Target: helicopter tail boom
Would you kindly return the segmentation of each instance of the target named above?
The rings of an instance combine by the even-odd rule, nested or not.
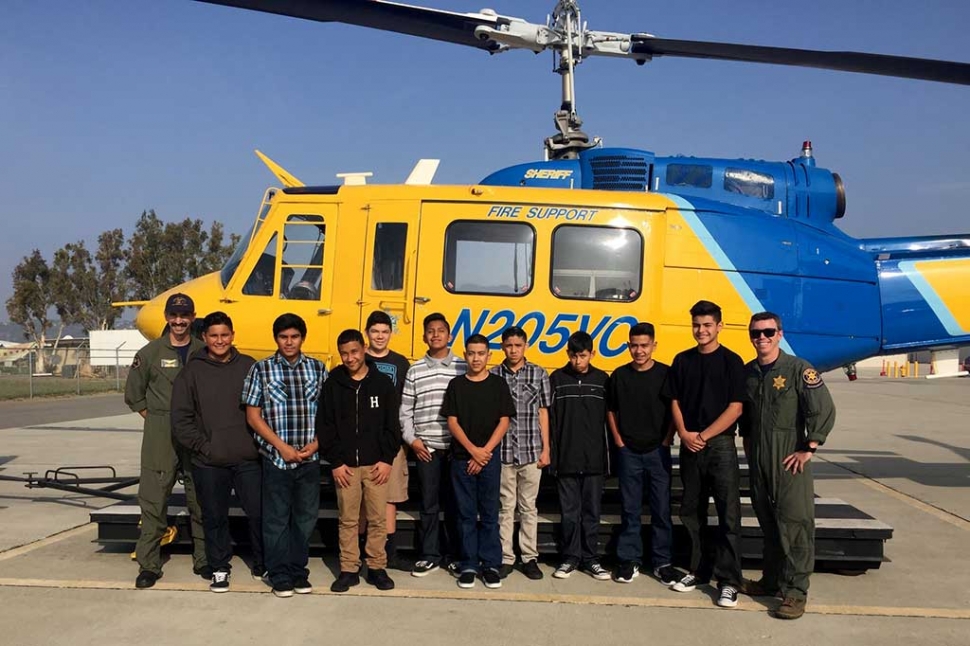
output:
[[[890,351],[955,347],[970,344],[970,295],[966,287],[970,282],[970,235],[863,240],[862,248],[872,254],[877,267],[882,304],[883,324],[882,351]]]

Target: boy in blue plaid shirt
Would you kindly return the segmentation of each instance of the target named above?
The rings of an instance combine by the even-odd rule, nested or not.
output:
[[[519,538],[523,573],[530,579],[537,580],[544,578],[537,561],[537,513],[536,502],[543,468],[550,464],[549,424],[548,411],[552,398],[549,377],[543,368],[528,361],[525,356],[528,345],[527,335],[521,327],[512,326],[502,332],[502,344],[505,360],[490,372],[505,379],[515,402],[516,416],[510,419],[510,424],[501,444],[501,480],[499,521],[502,550],[502,565],[499,572],[503,578],[512,572],[515,559],[513,540],[515,513],[518,507],[520,525]]]
[[[250,370],[243,388],[242,402],[246,407],[247,422],[256,431],[263,462],[262,516],[265,563],[274,594],[281,598],[313,592],[308,577],[309,540],[317,522],[319,508],[320,468],[315,423],[318,401],[327,372],[322,362],[303,354],[301,348],[306,336],[306,323],[296,314],[283,314],[274,321],[273,330],[278,349],[274,355],[254,364]]]

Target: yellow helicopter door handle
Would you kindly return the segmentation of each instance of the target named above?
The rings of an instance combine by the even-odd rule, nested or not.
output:
[[[421,304],[425,304],[429,302],[430,302],[431,298],[429,297],[415,296],[414,299],[415,303]]]
[[[317,309],[317,314],[323,316],[332,314],[332,309],[327,308]]]

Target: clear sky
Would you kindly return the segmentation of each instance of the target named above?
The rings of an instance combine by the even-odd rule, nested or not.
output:
[[[276,181],[251,152],[260,148],[306,183],[332,183],[337,172],[371,170],[379,183],[402,182],[418,157],[442,159],[436,183],[472,183],[500,167],[541,158],[541,140],[553,132],[552,113],[559,104],[559,78],[550,72],[552,55],[511,52],[495,56],[458,46],[335,24],[323,24],[186,1],[164,0],[2,0],[0,10],[0,304],[10,296],[10,275],[18,260],[37,246],[48,257],[63,244],[85,238],[92,248],[100,231],[120,226],[128,234],[143,209],[154,208],[164,221],[193,217],[223,221],[229,230],[239,232],[251,223],[264,189]],[[856,237],[969,232],[970,87],[853,74],[749,64],[665,58],[640,67],[629,61],[599,58],[584,62],[579,69],[578,106],[588,133],[603,136],[606,145],[642,148],[660,153],[784,160],[798,155],[802,139],[812,139],[819,165],[840,173],[847,185],[848,211],[841,227]],[[649,0],[581,1],[590,28],[667,37],[808,48],[865,51],[970,62],[970,3],[963,0],[817,0],[805,3],[705,0],[678,3]],[[431,0],[425,5],[472,12],[485,7],[534,22],[544,22],[553,0]]]

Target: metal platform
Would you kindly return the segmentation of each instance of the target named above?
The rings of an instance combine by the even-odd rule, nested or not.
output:
[[[887,560],[884,550],[885,542],[892,538],[893,528],[839,498],[816,498],[816,570],[862,571],[878,568]],[[98,526],[98,543],[134,545],[138,535],[139,507],[132,499],[95,511],[89,516]],[[539,513],[538,547],[541,554],[557,554],[558,508],[553,480],[544,476],[538,501]],[[746,566],[756,566],[762,558],[762,534],[748,496],[747,466],[742,463],[742,555]],[[337,551],[337,508],[332,483],[328,480],[321,484],[321,505],[318,525],[311,540],[312,549]],[[618,489],[615,478],[609,478],[605,487],[601,519],[601,547],[604,554],[612,556],[620,525]],[[410,500],[399,506],[397,532],[399,546],[403,549],[415,548],[419,496],[412,470]],[[679,477],[675,463],[672,491],[675,563],[686,560],[687,534],[677,518],[681,493]],[[170,524],[180,529],[175,545],[188,545],[189,527],[184,492],[177,490],[172,496],[169,506]],[[232,537],[241,545],[247,541],[244,513],[235,501],[230,511]],[[649,549],[649,514],[642,515],[644,548]],[[713,515],[708,522],[709,528],[717,525]]]

